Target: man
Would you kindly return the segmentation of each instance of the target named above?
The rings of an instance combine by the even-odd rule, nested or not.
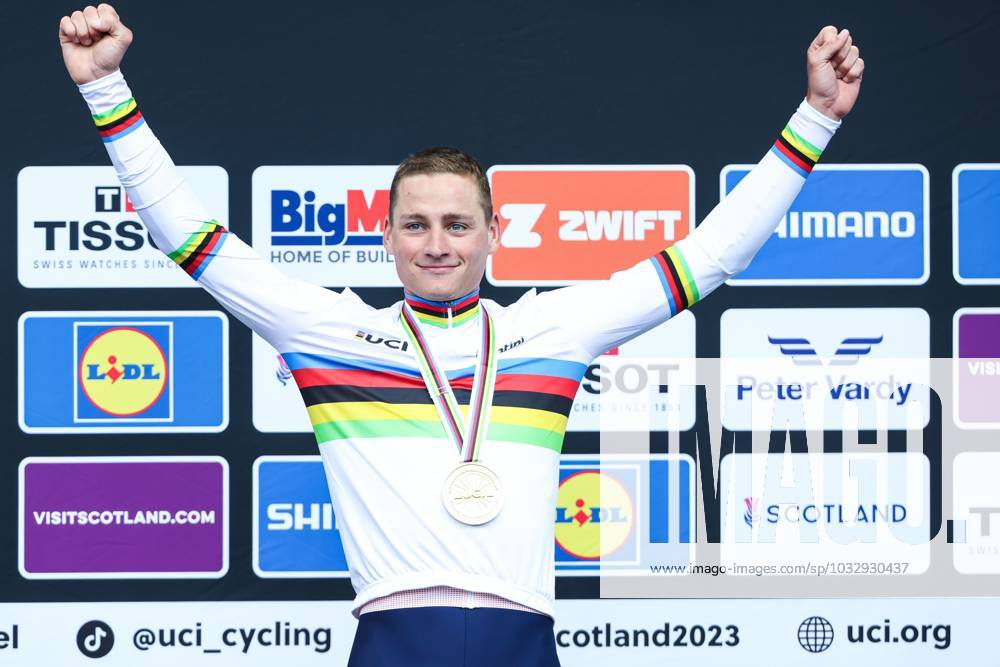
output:
[[[770,151],[732,193],[683,241],[607,280],[536,294],[533,290],[508,307],[478,297],[488,255],[497,249],[500,225],[481,166],[459,150],[431,149],[403,161],[393,181],[384,240],[404,287],[404,299],[389,308],[373,310],[347,288],[339,293],[287,278],[204,212],[145,122],[118,68],[133,36],[108,4],[64,16],[59,31],[66,66],[85,98],[121,181],[157,244],[234,315],[275,347],[291,368],[309,411],[323,459],[357,598],[354,613],[360,618],[350,665],[558,665],[552,629],[554,576],[552,515],[557,489],[559,452],[572,400],[587,364],[597,355],[663,322],[745,267],[798,193],[808,173],[858,95],[864,64],[847,31],[824,27],[807,50],[808,93]],[[401,341],[394,349],[365,342],[366,334]]]

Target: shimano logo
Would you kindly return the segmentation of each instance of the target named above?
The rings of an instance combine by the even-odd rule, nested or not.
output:
[[[881,238],[912,238],[918,231],[916,216],[913,211],[842,211],[838,212],[826,211],[789,211],[781,220],[775,232],[778,237],[783,239],[818,238],[866,239]]]

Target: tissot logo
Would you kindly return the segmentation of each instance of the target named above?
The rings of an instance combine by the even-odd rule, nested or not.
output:
[[[51,288],[110,287],[195,287],[196,283],[171,260],[157,249],[123,187],[115,185],[117,178],[112,167],[27,167],[18,174],[18,277],[23,286]],[[228,216],[228,176],[221,167],[178,167],[179,171],[213,218],[224,221]]]

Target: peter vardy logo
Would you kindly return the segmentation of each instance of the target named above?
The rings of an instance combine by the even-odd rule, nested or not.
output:
[[[287,273],[312,282],[330,286],[397,286],[398,282],[392,258],[383,247],[382,239],[389,212],[389,189],[395,168],[388,166],[332,166],[298,167],[267,166],[258,168],[253,174],[253,235],[256,250]]]
[[[809,653],[820,653],[831,647],[834,637],[834,630],[832,624],[825,618],[818,616],[813,616],[803,620],[800,624],[797,635],[800,646]]]
[[[27,432],[154,432],[165,431],[216,432],[225,428],[227,421],[227,320],[217,312],[89,312],[28,312],[20,318],[20,426]]]
[[[846,408],[888,406],[889,411],[861,409],[858,413],[859,428],[874,428],[878,419],[905,425],[908,413],[926,406],[929,365],[929,317],[922,309],[729,309],[721,317],[724,398],[723,423],[728,429],[771,428],[777,419],[802,426],[842,429]],[[930,411],[925,409],[921,414],[926,422]]]
[[[49,288],[110,287],[195,287],[196,283],[155,247],[125,189],[116,184],[117,178],[112,167],[26,167],[18,175],[18,277],[23,286]],[[228,176],[221,167],[179,167],[180,171],[212,216],[221,221],[228,217]]]
[[[824,362],[809,339],[804,337],[777,337],[768,335],[768,342],[777,346],[782,354],[790,357],[795,365],[823,365]],[[827,361],[827,365],[855,365],[861,356],[865,356],[871,353],[873,346],[880,344],[883,340],[882,336],[875,337],[852,337],[844,338],[837,347],[832,357]]]
[[[738,285],[911,285],[925,283],[929,275],[928,172],[921,164],[858,165],[832,165],[818,164],[770,239],[755,257],[749,268],[728,282]],[[724,198],[753,168],[747,165],[729,165],[721,172],[720,193]]]

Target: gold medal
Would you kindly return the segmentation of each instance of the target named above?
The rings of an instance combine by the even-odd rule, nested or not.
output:
[[[408,305],[404,303],[400,312],[401,325],[410,341],[425,384],[446,432],[456,446],[464,462],[457,466],[447,477],[442,492],[442,500],[449,514],[458,521],[470,525],[482,525],[496,517],[503,505],[502,490],[499,477],[485,465],[477,462],[482,446],[485,442],[497,371],[496,337],[492,320],[487,310],[481,306],[481,346],[477,357],[469,406],[466,419],[462,419],[460,408],[445,374],[437,362]]]
[[[503,501],[503,493],[499,477],[489,468],[481,463],[468,462],[458,465],[447,477],[442,492],[442,499],[446,509],[453,518],[468,525],[482,525],[494,519],[502,509]]]

